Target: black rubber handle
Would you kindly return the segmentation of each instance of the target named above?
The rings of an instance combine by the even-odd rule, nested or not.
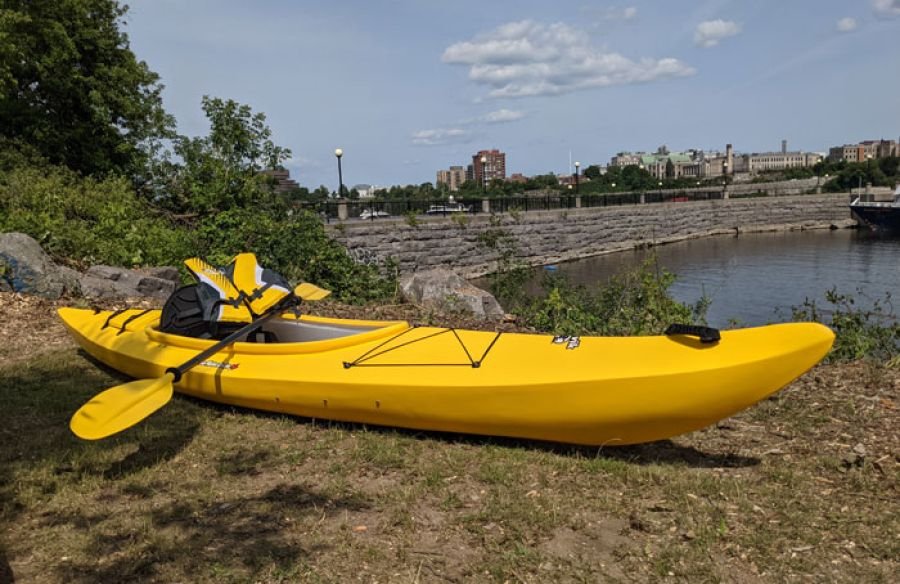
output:
[[[711,327],[697,325],[675,324],[671,324],[665,331],[665,335],[669,336],[674,335],[685,335],[698,337],[702,343],[714,343],[719,341],[721,337],[719,330]]]

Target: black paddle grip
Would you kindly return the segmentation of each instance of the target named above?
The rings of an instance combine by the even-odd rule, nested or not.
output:
[[[665,331],[665,336],[678,335],[684,335],[698,337],[702,343],[714,343],[720,341],[720,331],[715,328],[697,325],[675,324],[671,324]]]

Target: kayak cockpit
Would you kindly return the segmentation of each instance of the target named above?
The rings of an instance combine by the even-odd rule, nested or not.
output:
[[[312,353],[361,344],[396,335],[410,328],[406,321],[375,321],[327,318],[308,315],[297,316],[285,313],[281,318],[272,319],[263,326],[264,333],[251,339],[246,337],[234,344],[230,350],[237,353],[278,354]],[[154,310],[128,309],[119,311],[99,311],[66,308],[60,310],[60,315],[69,328],[76,330],[89,337],[106,333],[110,333],[117,337],[125,333],[144,334],[149,341],[167,346],[196,350],[203,350],[214,344],[215,340],[196,338],[158,331],[160,311]]]

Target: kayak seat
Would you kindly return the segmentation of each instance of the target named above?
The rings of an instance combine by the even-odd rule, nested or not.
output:
[[[184,286],[176,290],[166,301],[161,312],[158,329],[162,332],[195,338],[210,339],[220,339],[239,329],[243,325],[238,322],[234,322],[210,320],[204,314],[204,307],[209,303],[209,299],[212,294],[203,283]]]
[[[291,293],[290,286],[282,276],[271,270],[262,268],[253,253],[241,253],[229,264],[222,268],[217,268],[199,258],[186,259],[185,264],[201,286],[200,299],[204,306],[204,317],[211,321],[248,323],[263,314]]]
[[[291,287],[280,274],[268,269],[263,268],[257,261],[255,254],[251,253],[241,253],[235,257],[234,261],[224,270],[240,293],[254,316],[261,315],[281,301],[291,293]]]

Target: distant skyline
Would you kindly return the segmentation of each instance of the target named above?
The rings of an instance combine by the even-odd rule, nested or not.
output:
[[[597,2],[585,0],[479,2],[460,0],[451,3],[404,0],[383,3],[267,0],[248,3],[231,0],[131,0],[125,28],[135,54],[163,78],[165,108],[177,118],[179,132],[195,137],[209,131],[199,103],[203,94],[235,100],[266,114],[276,144],[292,149],[291,176],[304,186],[337,188],[335,148],[343,148],[344,184],[416,184],[435,181],[435,170],[468,163],[477,150],[497,148],[507,153],[507,173],[568,173],[570,160],[605,165],[618,150],[654,150],[663,143],[673,150],[695,148],[720,151],[730,142],[738,152],[778,151],[784,138],[791,150],[826,151],[830,146],[869,139],[897,139],[900,131],[900,0],[794,0],[660,2]]]

